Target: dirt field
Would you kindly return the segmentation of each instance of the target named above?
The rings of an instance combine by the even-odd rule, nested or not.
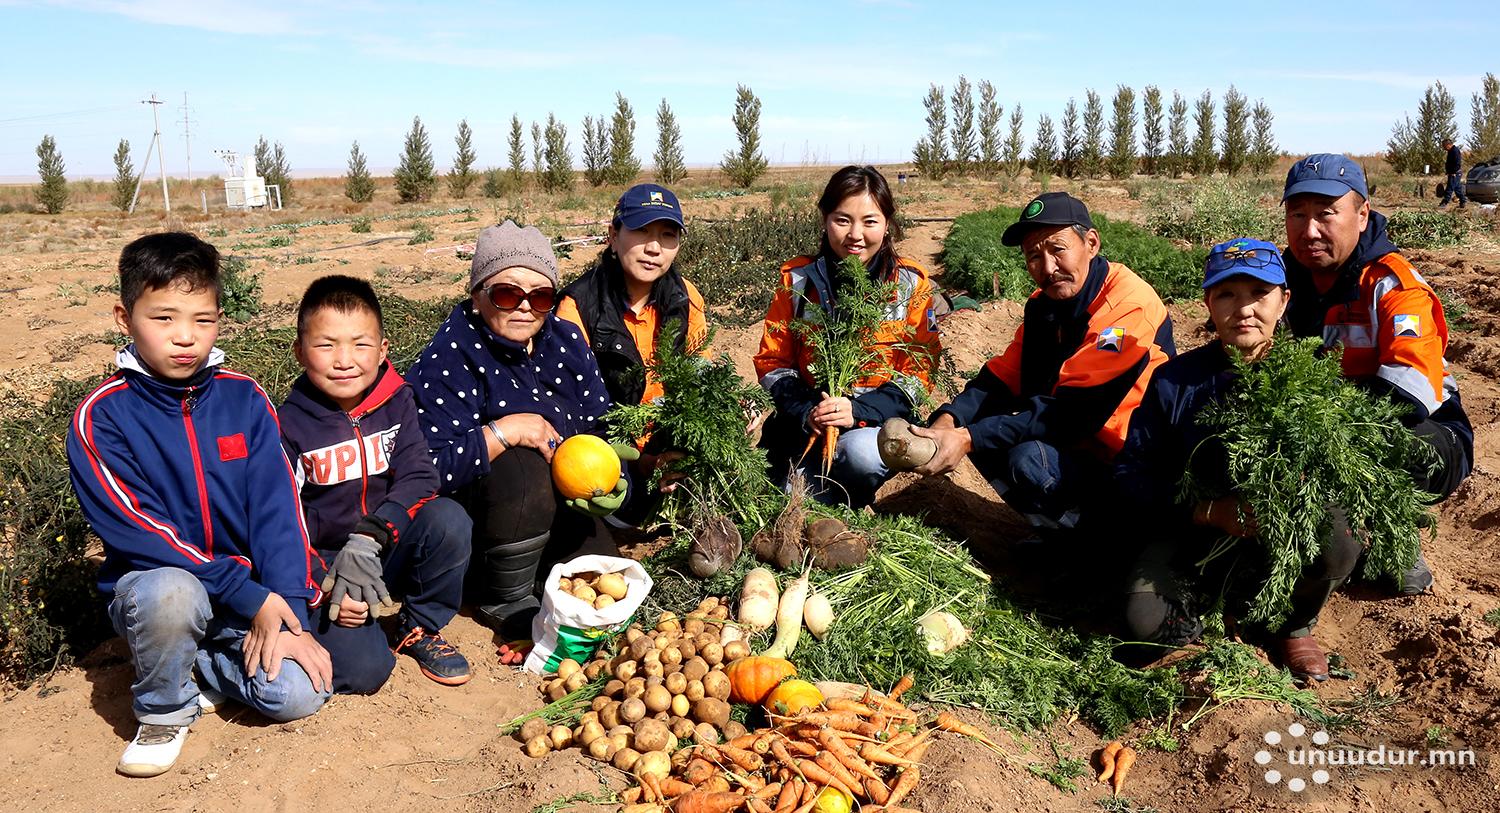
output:
[[[535,678],[498,666],[492,635],[465,616],[446,631],[473,662],[475,679],[457,690],[430,683],[404,657],[389,685],[374,697],[339,697],[307,721],[275,726],[236,706],[196,723],[177,770],[153,780],[130,780],[114,774],[114,763],[135,725],[129,709],[132,669],[121,640],[112,640],[40,685],[7,691],[0,713],[0,794],[14,810],[467,810],[523,813],[572,794],[622,786],[621,775],[568,751],[532,761],[496,726],[539,705]],[[1269,730],[1284,730],[1296,720],[1289,710],[1253,700],[1230,705],[1191,728],[1175,754],[1144,748],[1127,790],[1136,811],[1307,810],[1483,811],[1500,807],[1500,628],[1481,617],[1500,606],[1500,436],[1500,253],[1490,233],[1479,233],[1462,249],[1410,254],[1435,287],[1455,289],[1471,305],[1470,325],[1455,333],[1448,357],[1475,426],[1478,458],[1474,477],[1442,508],[1438,542],[1426,551],[1437,581],[1432,595],[1394,600],[1356,586],[1334,596],[1317,630],[1321,642],[1342,655],[1355,677],[1321,684],[1316,691],[1333,700],[1378,691],[1399,699],[1343,741],[1391,749],[1472,749],[1477,764],[1466,767],[1403,766],[1334,770],[1330,783],[1297,794],[1267,784],[1254,757]],[[7,295],[0,345],[0,402],[15,410],[34,400],[57,374],[99,375],[110,356],[113,261],[126,241],[167,224],[157,217],[85,211],[53,219],[17,214],[0,216],[0,287]],[[291,303],[314,277],[337,271],[372,277],[414,298],[456,295],[467,267],[453,252],[505,210],[476,200],[477,213],[429,218],[436,240],[408,246],[402,218],[376,221],[370,234],[351,234],[347,224],[302,227],[289,247],[233,249],[262,274],[266,303]],[[931,769],[911,803],[929,812],[1098,810],[1105,792],[1085,777],[1077,794],[1064,793],[1024,768],[1051,755],[1043,738],[1002,735],[1008,758],[944,738],[929,752]],[[893,509],[923,501],[937,523],[967,538],[982,561],[1000,563],[1019,530],[1017,519],[971,469],[961,469],[949,483],[899,478],[882,489],[882,507]],[[1020,318],[1019,305],[1001,302],[950,317],[942,327],[960,369],[972,369],[1004,347]],[[265,243],[266,234],[242,234],[246,225],[348,215],[333,181],[298,181],[306,209],[270,215],[192,216],[184,225],[203,234],[220,227],[219,246]],[[905,215],[948,216],[995,203],[1020,204],[1033,191],[976,184],[900,188]],[[548,232],[582,236],[600,231],[610,200],[594,195],[575,208],[539,213],[558,225]],[[1140,205],[1122,188],[1096,184],[1078,192],[1096,211],[1140,221]],[[923,223],[909,234],[902,251],[935,269],[947,223]],[[1076,721],[1059,721],[1048,733],[1065,753],[1087,757],[1101,744],[1096,733]],[[707,218],[769,201],[762,194],[718,199],[683,198],[689,216]],[[722,330],[718,343],[747,375],[759,328]],[[1200,305],[1173,306],[1181,348],[1202,343]],[[826,173],[803,171],[778,178],[809,200]],[[563,265],[577,271],[598,249],[582,245]],[[399,211],[377,203],[370,215]],[[287,320],[284,306],[266,318]]]

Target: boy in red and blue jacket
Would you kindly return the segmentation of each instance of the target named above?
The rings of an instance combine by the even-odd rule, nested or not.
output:
[[[300,302],[295,352],[304,372],[279,410],[284,447],[296,470],[313,547],[328,566],[320,584],[331,593],[327,612],[314,621],[315,635],[332,655],[335,692],[371,694],[383,685],[396,665],[393,651],[375,616],[391,602],[388,580],[403,600],[395,650],[413,656],[424,675],[444,685],[460,685],[470,680],[469,662],[439,634],[459,609],[471,544],[472,522],[454,501],[436,496],[439,479],[422,433],[411,389],[388,361],[380,302],[367,281],[332,274],[312,282]]]
[[[221,317],[218,252],[186,232],[141,237],[124,248],[119,263],[121,301],[113,309],[117,327],[133,341],[115,357],[119,370],[85,398],[75,413],[67,441],[71,480],[86,518],[105,546],[99,581],[113,625],[129,646],[136,671],[133,709],[141,726],[116,767],[127,776],[155,776],[173,767],[191,722],[229,696],[280,722],[316,713],[330,694],[332,671],[328,654],[310,633],[309,609],[321,603],[294,475],[279,442],[280,432],[271,402],[255,380],[222,367],[224,353],[214,346]]]

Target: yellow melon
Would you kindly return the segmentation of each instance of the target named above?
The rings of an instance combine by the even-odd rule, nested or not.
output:
[[[596,436],[587,434],[579,434],[565,440],[554,452],[551,465],[552,478],[557,489],[566,499],[591,498],[603,496],[614,491],[622,472],[619,458],[607,442]]]

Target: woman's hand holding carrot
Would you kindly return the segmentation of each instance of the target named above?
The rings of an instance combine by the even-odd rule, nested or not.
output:
[[[809,427],[818,433],[830,428],[846,429],[854,426],[853,406],[851,399],[844,397],[832,397],[825,393],[819,393],[823,400],[810,411],[807,419]]]

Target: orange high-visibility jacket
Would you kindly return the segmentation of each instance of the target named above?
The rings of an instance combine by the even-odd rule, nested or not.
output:
[[[888,306],[878,342],[880,352],[894,375],[882,373],[862,377],[856,384],[855,397],[870,393],[887,383],[894,384],[906,401],[905,412],[922,402],[931,384],[931,369],[940,351],[939,333],[931,303],[931,287],[926,270],[910,259],[898,257],[891,280],[897,284],[897,298]],[[795,377],[810,387],[816,387],[811,371],[812,349],[790,325],[809,307],[818,307],[831,298],[832,282],[826,259],[803,256],[785,263],[781,270],[781,282],[766,314],[760,348],[754,358],[755,372],[762,386],[775,394],[776,383]],[[890,415],[871,415],[859,423],[868,424]]]
[[[1154,369],[1175,354],[1170,316],[1154,289],[1126,266],[1096,258],[1088,282],[1078,296],[1091,296],[1086,307],[1087,327],[1080,329],[1081,341],[1065,348],[1054,378],[1045,375],[1048,384],[1040,387],[1027,380],[1026,369],[1037,362],[1026,358],[1028,330],[1038,330],[1042,292],[1033,292],[1024,320],[1004,353],[991,359],[954,402],[938,410],[951,415],[959,427],[968,426],[975,450],[1005,450],[1027,440],[1042,440],[1061,447],[1085,447],[1107,460],[1122,448],[1131,413],[1138,406]],[[1094,268],[1107,266],[1102,280],[1097,280]]]

